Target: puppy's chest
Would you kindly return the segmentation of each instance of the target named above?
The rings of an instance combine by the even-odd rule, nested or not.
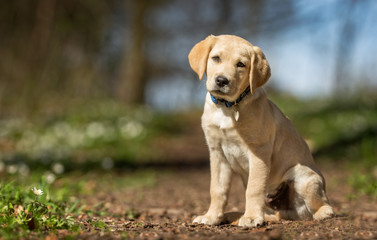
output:
[[[218,150],[222,152],[234,171],[241,173],[248,171],[248,166],[249,162],[247,157],[249,149],[240,135],[236,128],[237,121],[235,119],[233,115],[226,116],[221,113],[217,113],[212,119],[212,120],[208,126],[208,128],[205,132],[210,144],[210,149],[214,150]]]

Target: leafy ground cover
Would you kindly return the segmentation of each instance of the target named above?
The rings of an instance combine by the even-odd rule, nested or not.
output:
[[[156,113],[146,107],[134,108],[126,108],[113,102],[99,102],[96,107],[88,106],[82,109],[74,109],[65,114],[32,119],[20,118],[12,118],[0,120],[0,168],[10,172],[28,173],[30,169],[63,169],[69,171],[79,167],[85,167],[90,169],[98,167],[108,169],[113,168],[117,164],[132,164],[143,161],[152,161],[162,156],[158,149],[153,149],[152,140],[165,135],[174,136],[180,133],[182,123],[176,119],[174,114],[169,115]]]
[[[155,185],[155,173],[151,171],[145,171],[119,175],[113,172],[103,172],[89,173],[84,175],[78,172],[74,172],[58,177],[52,182],[48,183],[47,178],[39,173],[34,173],[26,177],[21,175],[2,176],[0,186],[0,196],[1,200],[0,205],[0,236],[5,239],[24,238],[39,238],[55,234],[63,229],[64,237],[67,237],[81,234],[89,229],[104,230],[108,228],[103,219],[103,217],[110,214],[109,207],[106,201],[102,198],[107,197],[102,193],[106,192],[109,196],[114,197],[111,193],[121,189],[126,189],[130,190],[145,187],[149,187]],[[131,209],[114,215],[133,217],[138,216],[136,211],[134,214]],[[85,198],[94,198],[96,202],[90,202],[90,207],[86,204]],[[99,176],[102,181],[96,181]]]

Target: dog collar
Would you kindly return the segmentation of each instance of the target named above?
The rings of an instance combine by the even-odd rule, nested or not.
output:
[[[240,104],[239,103],[246,95],[250,93],[250,86],[248,86],[245,90],[236,100],[236,101],[231,102],[227,101],[224,99],[219,99],[215,98],[211,93],[210,95],[211,99],[215,104],[224,103],[227,108],[231,107],[236,104]]]

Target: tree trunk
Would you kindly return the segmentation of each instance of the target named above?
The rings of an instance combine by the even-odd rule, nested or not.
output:
[[[41,95],[46,91],[45,85],[48,83],[43,82],[44,79],[42,78],[47,56],[48,55],[47,46],[51,38],[53,27],[56,3],[56,0],[38,0],[35,11],[35,23],[31,32],[30,43],[26,57],[26,74],[23,86],[23,94],[22,101],[26,101],[27,108],[31,113],[39,107]]]
[[[145,41],[145,36],[146,28],[144,22],[144,16],[148,5],[147,0],[129,1],[125,0],[126,8],[128,7],[132,10],[128,12],[132,15],[131,22],[131,40],[124,43],[130,46],[129,50],[127,52],[127,45],[124,49],[122,64],[118,81],[118,85],[116,90],[118,99],[128,105],[143,104],[144,102],[144,93],[147,75],[146,72],[147,70],[143,45]]]

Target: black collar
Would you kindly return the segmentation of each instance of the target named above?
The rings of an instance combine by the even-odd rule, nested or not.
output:
[[[215,104],[219,104],[219,102],[224,103],[227,108],[231,107],[236,104],[240,104],[238,103],[241,102],[241,101],[246,95],[250,93],[250,86],[248,86],[245,90],[236,100],[237,101],[229,102],[224,99],[219,99],[215,98],[211,93],[210,95],[212,100]]]

